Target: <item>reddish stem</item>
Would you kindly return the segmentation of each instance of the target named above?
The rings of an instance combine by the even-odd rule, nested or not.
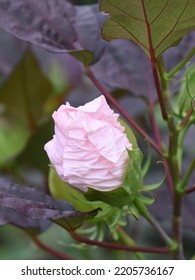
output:
[[[182,127],[180,128],[183,128],[187,125],[189,120],[191,116],[194,111],[192,107],[190,107],[185,116],[183,120],[182,121],[180,126]]]
[[[59,252],[43,243],[42,242],[38,237],[33,237],[35,236],[31,237],[35,244],[41,249],[51,255],[60,260],[73,260],[73,258],[64,254],[60,252]]]
[[[191,187],[187,189],[186,189],[185,193],[188,194],[189,194],[195,191],[195,185]]]
[[[166,248],[160,248],[156,247],[150,248],[131,246],[120,245],[118,244],[114,244],[106,242],[102,242],[88,239],[78,235],[74,232],[70,232],[71,236],[76,240],[83,243],[90,245],[106,248],[114,250],[119,250],[133,252],[153,253],[155,253],[166,254],[171,252],[169,248],[165,247]]]
[[[153,130],[156,141],[158,144],[160,148],[161,145],[161,139],[159,131],[156,120],[154,114],[154,103],[151,101],[150,100],[149,107],[149,116]]]
[[[89,67],[86,68],[86,73],[93,83],[101,92],[112,104],[118,111],[132,126],[140,135],[144,137],[144,139],[147,139],[148,141],[154,149],[160,156],[161,154],[161,150],[160,148],[150,136],[133,120],[129,114],[127,114],[127,113],[113,97],[103,86],[104,85],[100,84]]]
[[[163,119],[166,120],[168,119],[166,108],[163,97],[161,87],[159,80],[157,68],[157,62],[152,42],[152,37],[151,32],[150,25],[148,21],[144,0],[140,0],[142,1],[142,7],[144,15],[145,22],[148,35],[149,46],[150,60],[152,70],[153,74],[154,81],[157,93],[160,106],[162,114]]]

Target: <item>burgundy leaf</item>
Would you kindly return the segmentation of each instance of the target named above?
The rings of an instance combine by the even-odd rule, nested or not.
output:
[[[73,45],[76,40],[76,35],[71,25],[71,20],[75,13],[74,7],[68,1],[58,0],[58,4],[54,5],[56,1],[47,0],[49,1],[21,0],[11,0],[7,1],[0,1],[0,26],[12,34],[19,38],[30,42],[37,45],[40,45],[52,51],[57,51],[64,50],[65,47],[69,49],[74,49]]]
[[[138,46],[127,40],[120,39],[122,40],[115,40],[108,45],[106,49],[104,54],[98,63],[93,66],[94,73],[99,80],[110,89],[122,88],[133,92],[138,95],[146,93],[147,89],[147,73],[146,69],[149,68],[147,62],[148,62],[146,56],[143,52]],[[150,76],[150,70],[149,73]]]
[[[88,50],[94,52],[95,60],[97,60],[101,55],[107,43],[101,38],[101,26],[105,15],[99,13],[97,5],[92,5],[79,7],[73,6],[69,0],[47,0],[43,1],[29,0],[14,0],[4,1],[4,0],[0,2],[0,26],[13,35],[21,39],[42,47],[53,52],[60,52],[82,50]]]
[[[90,218],[96,215],[99,209],[93,211],[85,212],[74,211],[73,207],[69,203],[62,201],[58,201],[47,195],[35,189],[14,184],[6,184],[4,185],[0,185],[0,207],[1,211],[0,216],[0,226],[6,223],[10,223],[23,228],[36,228],[40,229],[44,228],[45,224],[49,226],[48,220],[51,220],[64,226],[68,229],[71,228],[75,228],[81,225],[85,219]]]
[[[11,224],[20,228],[27,229],[34,229],[37,234],[42,232],[48,228],[51,224],[51,222],[47,220],[34,220],[23,215],[17,212],[13,209],[11,209],[0,207],[0,226],[2,226],[6,224]]]
[[[104,53],[101,58],[92,68],[97,79],[102,83],[110,90],[118,89],[122,88],[134,93],[136,96],[143,95],[149,96],[149,92],[155,93],[155,89],[152,76],[150,64],[148,59],[140,47],[134,44],[128,40],[120,39],[111,41],[106,48]],[[195,32],[191,32],[190,34],[183,38],[179,45],[170,48],[165,52],[164,57],[168,72],[173,68],[190,52],[194,45]],[[179,89],[178,88],[181,75],[178,75],[174,80],[174,85],[173,90]]]

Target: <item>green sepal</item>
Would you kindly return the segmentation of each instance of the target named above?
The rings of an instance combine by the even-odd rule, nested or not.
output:
[[[143,216],[147,221],[150,216],[147,208],[144,203],[140,202],[139,200],[135,199],[134,204],[136,210],[137,208],[137,213],[140,213],[137,215],[139,215]]]
[[[140,215],[138,210],[134,204],[133,202],[132,204],[128,205],[129,213],[131,215],[137,220],[138,220],[139,216]]]
[[[132,202],[132,198],[129,194],[123,187],[120,187],[116,189],[111,191],[98,191],[91,188],[88,188],[88,190],[85,196],[89,201],[101,201],[106,203],[115,207],[119,207],[120,208],[124,206],[125,205],[127,205]]]
[[[143,193],[137,196],[136,199],[140,202],[146,205],[150,205],[154,203],[156,200],[156,198],[154,194],[150,192],[146,192],[148,196],[147,196],[143,195]],[[149,197],[150,194],[151,197]]]
[[[151,165],[152,157],[151,148],[148,142],[148,155],[146,160],[142,169],[142,176],[145,177],[145,176],[148,172]]]
[[[140,150],[141,149],[128,150],[127,148],[128,156],[129,154],[128,166],[127,170],[123,184],[124,188],[127,190],[129,194],[134,195],[143,189],[143,181],[141,165],[143,156]]]
[[[163,182],[164,183],[166,179],[166,175],[167,173],[165,169],[165,173],[161,181],[157,183],[149,185],[145,185],[144,187],[144,191],[151,191],[157,189],[162,186]]]
[[[125,128],[124,132],[126,135],[130,143],[132,144],[133,148],[134,149],[138,149],[137,141],[136,140],[135,136],[133,132],[126,122],[123,119],[119,118],[118,117],[118,122]]]

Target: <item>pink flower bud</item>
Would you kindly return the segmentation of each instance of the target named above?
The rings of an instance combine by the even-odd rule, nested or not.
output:
[[[117,121],[118,115],[113,112],[108,105],[103,95],[84,105],[77,108],[72,107],[69,103],[60,106],[58,110],[53,113],[53,118],[55,122],[55,134],[52,140],[47,143],[44,148],[47,153],[49,158],[62,180],[79,189],[85,192],[88,187],[101,191],[109,191],[118,188],[122,185],[127,168],[128,160],[128,154],[126,149],[132,149],[132,145],[124,132],[124,127]]]

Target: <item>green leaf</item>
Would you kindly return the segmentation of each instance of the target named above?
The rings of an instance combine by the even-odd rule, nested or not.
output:
[[[131,144],[132,144],[133,148],[134,149],[138,149],[137,141],[136,140],[135,136],[133,132],[129,126],[123,119],[119,118],[118,119],[119,123],[126,129],[124,131],[127,136],[128,139]]]
[[[64,200],[72,204],[75,209],[79,211],[88,211],[93,210],[101,206],[97,203],[90,203],[86,198],[84,194],[79,190],[69,185],[63,181],[62,181],[53,167],[51,167],[49,173],[49,185],[50,191],[52,195],[54,198]]]
[[[52,86],[48,79],[44,76],[36,59],[31,51],[27,51],[8,79],[5,82],[0,89],[0,104],[4,105],[4,110],[8,115],[11,114],[17,118],[21,123],[23,125],[27,127],[30,131],[34,132],[37,126],[40,122],[44,116],[44,107],[47,100],[52,91]]]
[[[195,65],[190,66],[192,67],[187,67],[186,72],[183,77],[182,80],[182,82],[180,90],[176,100],[173,105],[174,105],[174,109],[175,113],[181,117],[181,118],[185,117],[186,114],[191,107],[195,112],[195,108],[193,104],[191,103],[195,102]],[[195,113],[193,113],[190,118],[190,120],[194,122],[195,120]]]
[[[36,131],[29,140],[25,148],[21,153],[17,159],[17,161],[20,165],[21,166],[25,165],[25,166],[33,168],[38,169],[46,173],[48,172],[48,163],[49,163],[47,155],[44,150],[43,148],[45,143],[46,143],[52,138],[53,132],[53,122],[54,121],[50,120],[40,125],[39,126]]]
[[[35,133],[38,125],[43,119],[45,115],[44,108],[46,102],[52,90],[52,87],[50,83],[41,72],[39,65],[31,51],[27,51],[12,73],[0,88],[0,106],[1,110],[0,121],[0,143],[1,147],[0,164],[4,164],[9,160],[21,153],[24,149],[31,135]]]
[[[12,116],[4,117],[5,116],[0,116],[0,145],[1,149],[0,156],[0,166],[5,165],[22,151],[25,147],[30,136],[28,131],[25,127],[21,125],[20,121]]]
[[[150,59],[159,57],[165,50],[176,43],[185,35],[195,29],[194,13],[195,15],[195,5],[193,0],[159,0],[155,1],[147,0],[101,0],[100,7],[100,11],[108,12],[110,16],[103,25],[102,33],[104,38],[108,40],[123,38],[129,39],[141,47]]]
[[[83,66],[89,66],[92,62],[94,58],[94,56],[93,52],[86,50],[82,50],[78,51],[73,51],[69,52],[70,55],[74,57],[82,63],[85,65]]]

